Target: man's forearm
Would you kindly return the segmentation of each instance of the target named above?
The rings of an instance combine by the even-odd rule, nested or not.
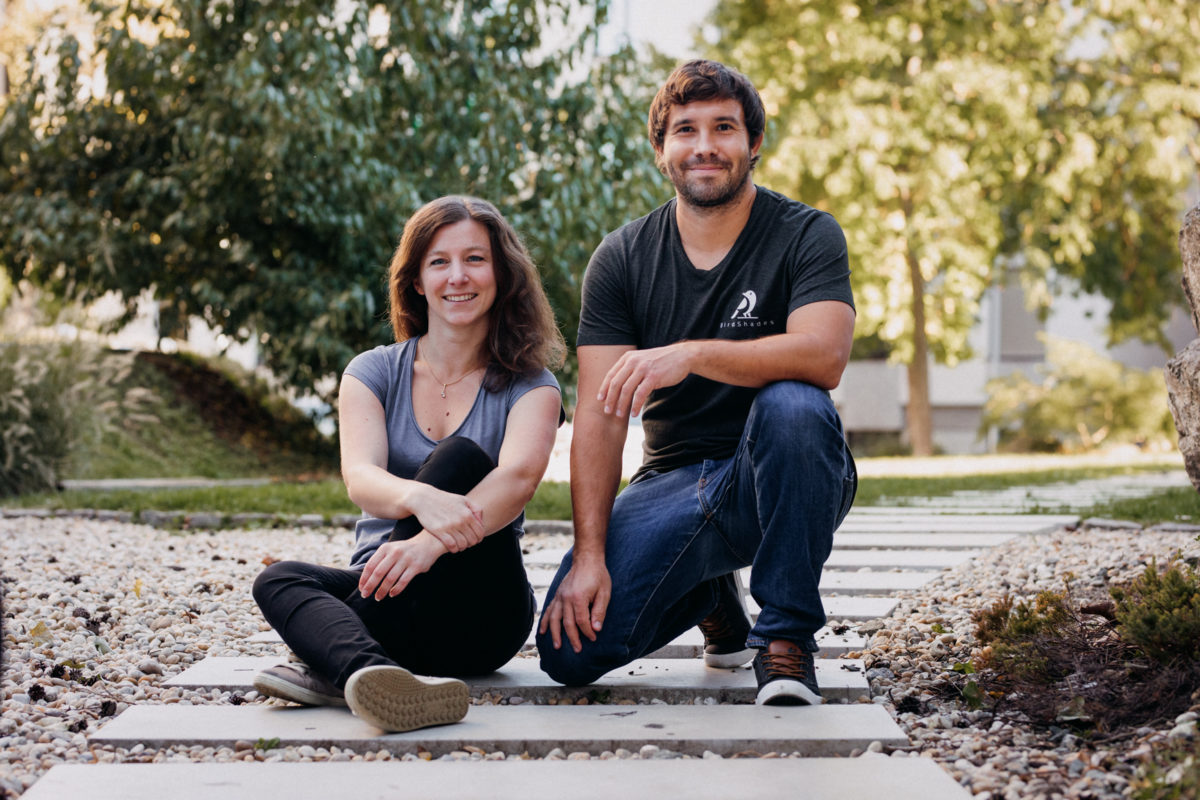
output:
[[[759,388],[773,382],[784,380],[800,380],[822,386],[830,380],[832,369],[819,354],[809,353],[802,343],[794,339],[799,334],[781,334],[753,340],[695,340],[684,342],[678,345],[688,349],[689,373],[717,382],[738,386]]]
[[[680,346],[688,349],[687,361],[691,373],[719,382],[756,388],[780,380],[800,380],[828,390],[837,386],[848,361],[853,336],[854,312],[849,306],[835,301],[824,301],[798,310],[789,317],[788,332],[750,340],[706,340],[682,342]]]
[[[571,451],[571,491],[573,510],[575,548],[574,560],[603,558],[608,522],[620,482],[625,434],[627,430],[623,420],[616,420],[594,411],[582,411],[576,415]]]

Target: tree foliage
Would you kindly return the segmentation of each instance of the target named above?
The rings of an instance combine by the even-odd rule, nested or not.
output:
[[[999,427],[1004,447],[1018,451],[1080,452],[1115,443],[1166,446],[1173,441],[1175,434],[1160,370],[1134,370],[1098,353],[1081,343],[1046,337],[1047,363],[1033,380],[1020,371],[988,382],[988,399],[983,410],[981,427]]]
[[[1054,60],[1055,74],[1046,105],[1040,110],[1043,134],[1018,155],[1027,167],[1007,208],[1011,225],[1005,250],[1025,256],[1029,276],[1071,276],[1083,291],[1102,295],[1113,303],[1108,322],[1111,342],[1135,338],[1167,345],[1161,328],[1173,309],[1182,304],[1178,235],[1187,189],[1200,174],[1200,5],[1186,0],[1089,0],[1070,4],[1075,7],[1060,24]]]
[[[119,6],[95,5],[99,81],[88,75],[78,39],[65,35],[54,53],[54,70],[31,74],[0,119],[0,261],[13,277],[74,300],[88,301],[118,291],[130,316],[143,289],[153,290],[163,336],[179,333],[193,316],[238,340],[257,339],[267,366],[302,390],[339,371],[355,352],[387,340],[383,271],[407,216],[425,201],[447,193],[473,193],[495,202],[527,239],[569,338],[577,321],[578,280],[591,250],[607,230],[654,205],[659,183],[639,122],[648,103],[630,52],[592,61],[591,42],[605,8],[578,0],[476,0],[330,4],[309,0],[259,3],[248,0],[135,0]]]
[[[1028,296],[1044,308],[1052,302],[1051,287],[1064,276],[1076,278],[1083,290],[1100,292],[1113,301],[1112,336],[1161,339],[1161,323],[1182,296],[1178,288],[1178,256],[1172,245],[1187,183],[1195,174],[1200,153],[1194,144],[1200,119],[1200,7],[1182,0],[1100,0],[1060,4],[1029,0],[844,0],[832,3],[803,0],[720,2],[712,18],[718,33],[714,54],[741,68],[759,86],[773,121],[764,150],[763,183],[835,213],[847,233],[859,312],[858,333],[886,342],[895,358],[910,365],[910,436],[916,453],[931,450],[926,359],[951,363],[970,355],[967,334],[978,319],[984,289],[1005,279],[1009,266],[1020,267]]]

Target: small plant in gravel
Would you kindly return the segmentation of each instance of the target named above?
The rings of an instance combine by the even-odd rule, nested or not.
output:
[[[1200,581],[1194,571],[1172,568],[1161,574],[1153,567],[1126,587],[1112,588],[1113,603],[1097,597],[1084,602],[1067,591],[1041,593],[1030,601],[1015,601],[1010,597],[975,614],[976,636],[983,648],[976,654],[977,681],[985,696],[996,698],[995,711],[1014,711],[1036,724],[1066,726],[1111,735],[1173,717],[1200,701]]]
[[[1122,637],[1141,648],[1146,655],[1162,665],[1200,661],[1200,576],[1194,568],[1173,566],[1160,574],[1153,563],[1141,575],[1126,587],[1115,587],[1110,591],[1115,601],[1115,617]]]

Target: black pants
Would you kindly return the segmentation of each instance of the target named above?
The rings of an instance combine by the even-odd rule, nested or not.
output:
[[[254,582],[253,595],[265,617],[297,656],[319,673],[341,688],[356,670],[373,665],[399,665],[418,674],[438,676],[470,676],[490,673],[509,661],[524,645],[532,628],[535,611],[533,593],[526,576],[517,535],[511,524],[463,552],[443,554],[427,573],[415,577],[400,595],[379,601],[361,597],[357,588],[361,570],[341,569],[293,561],[278,562],[267,567]],[[465,494],[494,468],[494,462],[473,442],[459,436],[441,441],[413,478],[449,492]],[[422,526],[413,516],[398,521],[390,539],[408,539],[420,532]]]

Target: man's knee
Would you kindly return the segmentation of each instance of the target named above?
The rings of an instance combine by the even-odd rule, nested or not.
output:
[[[576,654],[565,637],[560,648],[555,650],[549,634],[538,634],[536,641],[540,657],[540,667],[552,680],[567,686],[583,686],[592,683],[604,675],[609,670],[598,665],[592,657],[595,647],[589,648],[589,643],[585,642],[583,650]]]
[[[597,670],[572,650],[567,643],[563,643],[563,648],[550,654],[542,653],[540,661],[541,669],[553,680],[563,685],[572,687],[585,686],[594,682],[604,674],[606,670]]]
[[[832,424],[840,430],[837,412],[830,396],[826,391],[807,383],[796,381],[781,381],[764,386],[756,396],[751,409],[751,416],[761,422],[791,425],[819,422]]]
[[[823,413],[835,409],[829,393],[811,384],[799,381],[781,381],[768,384],[761,389],[756,396],[753,405],[768,413]]]

